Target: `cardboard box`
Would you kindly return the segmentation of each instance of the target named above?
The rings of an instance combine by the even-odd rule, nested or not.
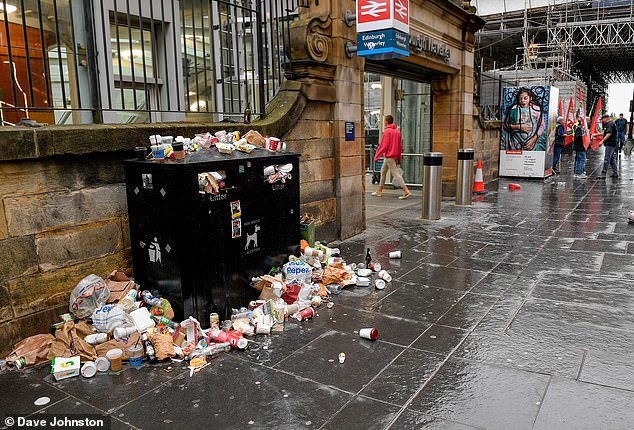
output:
[[[314,220],[307,224],[300,222],[300,234],[301,238],[307,241],[310,247],[313,247],[315,242],[315,222]]]
[[[80,361],[80,356],[75,356],[70,358],[60,357],[54,357],[51,362],[52,367],[51,372],[57,381],[65,379],[71,377],[79,375],[81,366]]]

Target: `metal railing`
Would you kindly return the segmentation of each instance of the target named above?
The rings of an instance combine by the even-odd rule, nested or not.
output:
[[[16,124],[23,116],[40,123],[58,124],[103,122],[114,123],[177,121],[203,116],[208,121],[230,120],[242,122],[244,116],[263,117],[266,103],[278,92],[284,76],[284,66],[290,59],[290,24],[297,16],[297,0],[0,0],[0,115],[3,125]]]
[[[502,79],[503,78],[493,72],[489,73],[476,70],[476,82],[477,84],[474,96],[474,100],[476,104],[480,109],[480,113],[483,119],[488,120],[502,120],[503,88],[509,86],[516,86],[518,82],[512,82]]]

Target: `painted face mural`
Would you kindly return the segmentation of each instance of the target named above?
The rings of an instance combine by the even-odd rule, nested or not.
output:
[[[500,150],[546,151],[547,147],[547,133],[549,94],[547,87],[539,86],[528,87],[521,87],[505,88],[504,92],[503,113]]]

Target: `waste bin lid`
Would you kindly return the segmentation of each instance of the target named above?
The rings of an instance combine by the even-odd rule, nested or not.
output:
[[[457,159],[460,160],[473,160],[474,158],[474,149],[470,148],[464,148],[458,150]]]
[[[443,153],[439,152],[425,152],[423,155],[423,165],[432,166],[438,166],[442,165],[442,163]]]

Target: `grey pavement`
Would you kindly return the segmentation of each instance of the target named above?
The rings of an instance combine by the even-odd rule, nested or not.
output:
[[[387,194],[373,202],[368,194],[368,230],[338,245],[348,262],[362,262],[367,249],[395,278],[385,289],[353,287],[334,297],[334,308],[320,307],[315,318],[302,322],[287,322],[283,333],[256,337],[248,351],[224,353],[192,378],[183,364],[167,363],[134,369],[126,365],[120,372],[54,382],[46,365],[25,371],[0,374],[0,409],[6,413],[93,413],[111,415],[113,428],[366,429],[630,429],[634,427],[634,236],[634,225],[627,224],[628,211],[634,207],[634,161],[621,159],[621,178],[595,179],[602,152],[590,154],[587,169],[589,180],[572,179],[571,157],[563,157],[562,174],[545,180],[499,179],[470,207],[455,207],[451,201],[443,202],[441,221],[420,221],[420,200],[401,201]],[[375,326],[379,331],[379,341],[359,339],[358,329]],[[32,404],[41,395],[52,398],[46,407]],[[403,259],[389,260],[388,251],[402,249]],[[520,183],[521,190],[509,191],[508,182]],[[343,365],[336,359],[342,351],[347,357]]]

